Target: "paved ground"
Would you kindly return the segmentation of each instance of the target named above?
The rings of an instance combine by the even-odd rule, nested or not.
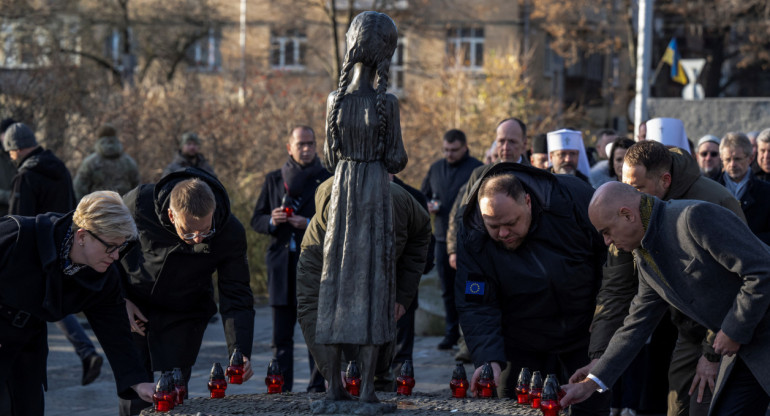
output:
[[[49,353],[48,364],[49,390],[46,395],[46,416],[70,416],[78,413],[93,416],[111,416],[117,414],[117,399],[112,373],[106,360],[98,379],[89,386],[80,386],[81,364],[74,350],[55,325],[49,323]],[[417,337],[414,354],[416,386],[414,390],[428,393],[448,390],[448,385],[454,365],[454,352],[436,350],[441,337]],[[252,361],[256,376],[243,385],[230,385],[226,394],[241,394],[265,392],[264,377],[268,363],[272,355],[270,348],[271,329],[270,308],[260,305],[256,310]],[[228,359],[221,320],[208,326],[197,363],[193,370],[190,388],[190,397],[208,396],[206,385],[212,363],[217,361],[225,365]],[[308,381],[307,351],[298,325],[295,332],[295,391],[303,391]],[[92,332],[87,330],[93,341],[98,344]],[[466,364],[466,370],[470,375],[471,366]],[[99,352],[104,354],[99,346]]]

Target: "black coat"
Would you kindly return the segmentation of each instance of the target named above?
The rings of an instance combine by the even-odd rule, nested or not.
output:
[[[497,361],[504,365],[509,349],[557,353],[574,350],[589,343],[589,329],[595,306],[595,297],[601,282],[601,266],[605,260],[606,250],[601,237],[589,221],[587,211],[593,188],[582,180],[570,175],[554,175],[542,170],[511,163],[499,163],[488,170],[482,178],[501,172],[512,172],[522,183],[532,202],[532,222],[524,242],[514,251],[507,250],[489,237],[481,218],[476,198],[481,181],[477,181],[471,192],[458,236],[457,269],[455,299],[466,341],[477,366],[486,361]],[[474,282],[480,284],[467,290]]]
[[[4,383],[12,376],[9,372],[21,349],[32,350],[40,357],[28,371],[39,372],[40,384],[44,384],[46,379],[47,340],[45,323],[61,320],[67,315],[83,311],[106,354],[115,377],[118,393],[122,398],[129,399],[137,397],[131,386],[143,382],[152,382],[147,377],[132,343],[120,282],[120,273],[117,265],[112,265],[103,273],[99,273],[87,266],[71,276],[63,274],[59,256],[67,231],[72,227],[72,215],[46,214],[35,217],[6,216],[0,219],[0,305],[28,312],[31,316],[23,328],[14,327],[7,318],[0,318],[0,383]]]
[[[482,162],[466,154],[463,158],[455,163],[450,164],[443,158],[432,164],[427,174],[422,183],[421,190],[428,200],[433,199],[434,195],[441,204],[439,209],[435,216],[434,223],[434,234],[437,242],[446,242],[446,236],[448,228],[448,219],[455,199],[458,195],[459,190],[461,186],[468,182],[469,177],[475,168],[482,165]]]
[[[280,224],[276,227],[270,226],[271,214],[272,210],[282,205],[282,199],[286,193],[281,168],[268,173],[255,206],[254,212],[250,222],[251,227],[258,233],[270,235],[270,243],[267,250],[265,259],[267,268],[269,301],[271,306],[296,306],[296,281],[290,282],[289,269],[289,247],[293,237],[297,255],[294,261],[298,260],[305,229],[298,229],[287,223]],[[322,169],[313,177],[307,179],[301,193],[300,197],[296,199],[295,213],[309,219],[315,214],[315,204],[314,197],[317,187],[332,175],[326,169]]]
[[[770,183],[763,181],[759,179],[749,172],[750,178],[745,191],[743,195],[739,201],[749,227],[754,234],[766,244],[770,245]],[[718,182],[725,186],[725,180],[723,175],[719,175]]]
[[[75,197],[72,179],[68,170],[61,160],[48,150],[38,147],[25,157],[20,164],[11,186],[11,194],[9,204],[9,214],[31,216],[48,212],[67,213],[75,208]]]
[[[208,320],[216,311],[212,274],[217,271],[219,306],[229,352],[237,345],[245,356],[251,357],[254,311],[246,251],[245,229],[230,211],[229,198],[222,184],[212,176],[198,169],[188,168],[167,175],[156,184],[144,184],[126,194],[123,199],[134,217],[139,233],[139,244],[127,253],[121,262],[126,274],[124,285],[127,298],[136,304],[148,319],[147,328],[150,333],[148,340],[153,370],[157,371],[194,365]],[[217,203],[213,219],[215,234],[199,244],[189,245],[180,239],[167,214],[170,192],[177,183],[188,178],[201,178],[212,188]]]

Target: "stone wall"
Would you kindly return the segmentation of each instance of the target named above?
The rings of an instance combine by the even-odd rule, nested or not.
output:
[[[694,142],[707,133],[722,137],[726,132],[737,131],[743,132],[760,131],[770,127],[770,98],[714,98],[697,101],[686,101],[681,99],[667,98],[650,98],[648,102],[649,118],[668,117],[681,119],[684,123],[688,137]]]

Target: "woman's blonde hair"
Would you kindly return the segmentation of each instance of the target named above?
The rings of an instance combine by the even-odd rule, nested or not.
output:
[[[85,196],[81,199],[73,215],[73,227],[85,229],[107,238],[118,238],[135,239],[138,234],[134,220],[118,193],[111,191],[96,191]]]

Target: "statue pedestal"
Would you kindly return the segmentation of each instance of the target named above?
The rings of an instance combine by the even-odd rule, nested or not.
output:
[[[459,399],[451,398],[447,384],[447,393],[424,393],[416,392],[411,396],[398,396],[394,393],[376,392],[381,402],[377,404],[360,404],[348,401],[334,402],[336,407],[347,413],[331,413],[331,406],[323,410],[330,412],[325,414],[371,415],[384,413],[362,413],[361,411],[390,408],[393,415],[423,416],[472,415],[542,416],[542,411],[519,405],[513,399],[475,399],[471,398]],[[292,393],[274,394],[257,393],[226,396],[221,399],[214,399],[198,397],[186,400],[184,404],[167,413],[155,412],[150,408],[141,412],[143,416],[157,415],[216,416],[269,415],[304,415],[309,416],[315,414],[311,409],[318,403],[329,403],[324,401],[325,393]]]

